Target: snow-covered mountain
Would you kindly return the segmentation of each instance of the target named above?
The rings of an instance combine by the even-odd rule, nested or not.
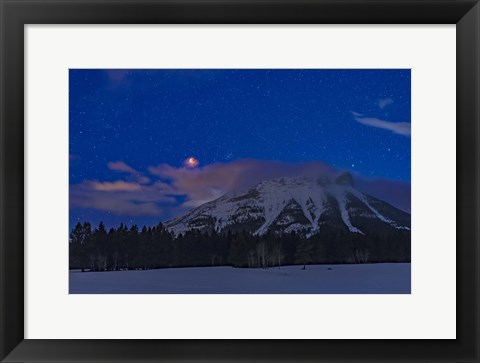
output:
[[[288,233],[293,231],[309,236],[319,232],[324,228],[337,229],[362,234],[376,233],[379,231],[410,230],[410,215],[385,202],[363,193],[355,189],[352,176],[346,172],[333,181],[326,178],[313,179],[303,178],[280,178],[262,182],[245,192],[228,193],[217,199],[199,206],[181,217],[168,221],[163,225],[176,236],[191,230],[210,232],[214,230],[220,233],[229,230],[236,231],[245,230],[251,233],[261,235],[269,231],[275,233]]]

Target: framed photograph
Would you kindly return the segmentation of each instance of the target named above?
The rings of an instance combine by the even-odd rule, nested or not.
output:
[[[69,69],[70,199],[69,294],[368,294],[409,294],[411,290],[410,267],[411,256],[410,177],[410,69]],[[392,113],[406,122],[393,122],[377,118]],[[345,111],[345,107],[366,109],[374,114]],[[345,134],[345,123],[357,131]]]
[[[247,2],[92,1],[2,1],[1,84],[1,278],[0,357],[2,362],[89,361],[292,361],[480,362],[478,298],[479,274],[478,226],[479,190],[479,67],[480,6],[477,1],[363,1]]]

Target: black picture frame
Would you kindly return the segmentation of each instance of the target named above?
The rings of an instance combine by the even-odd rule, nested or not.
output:
[[[248,362],[479,362],[479,220],[479,146],[480,6],[477,0],[254,0],[74,0],[0,0],[1,24],[1,90],[0,229],[1,282],[0,301],[0,359],[5,362],[114,362],[158,361],[163,362],[205,362],[209,361]],[[221,23],[310,24],[314,23],[337,24],[456,24],[457,96],[457,176],[457,339],[451,340],[172,340],[24,340],[24,121],[24,24],[152,24],[156,23]]]

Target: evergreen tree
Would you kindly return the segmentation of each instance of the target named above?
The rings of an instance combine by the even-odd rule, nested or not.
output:
[[[297,249],[295,255],[295,262],[297,263],[304,264],[303,269],[305,269],[307,264],[313,261],[313,255],[314,247],[311,239],[302,239],[300,243],[298,244]]]
[[[409,262],[411,253],[410,232],[402,230],[381,231],[379,235],[370,233],[368,236],[323,226],[320,232],[308,238],[295,233],[282,234],[268,233],[262,236],[254,235],[245,231],[235,232],[229,230],[221,233],[213,231],[209,233],[194,230],[175,237],[160,224],[154,227],[143,227],[140,232],[136,225],[129,227],[121,223],[118,228],[112,228],[107,232],[102,222],[93,232],[90,223],[76,224],[69,235],[69,265],[71,269],[78,268],[83,270],[98,271],[141,269],[192,266],[210,266],[229,265],[239,267],[264,268],[292,264],[302,264],[319,263],[363,263],[386,262]]]
[[[248,255],[246,239],[244,235],[240,234],[235,238],[231,241],[230,248],[228,258],[229,263],[233,266],[242,267],[246,266],[248,264],[247,259],[247,253]]]

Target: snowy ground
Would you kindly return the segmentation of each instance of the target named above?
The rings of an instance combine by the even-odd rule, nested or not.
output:
[[[69,272],[70,294],[225,294],[410,294],[411,267],[409,263],[385,263],[383,264],[333,265],[309,265],[306,270],[302,270],[300,266],[285,266],[266,270],[260,269],[248,269],[225,267],[178,268],[142,271],[90,272],[73,271]]]

